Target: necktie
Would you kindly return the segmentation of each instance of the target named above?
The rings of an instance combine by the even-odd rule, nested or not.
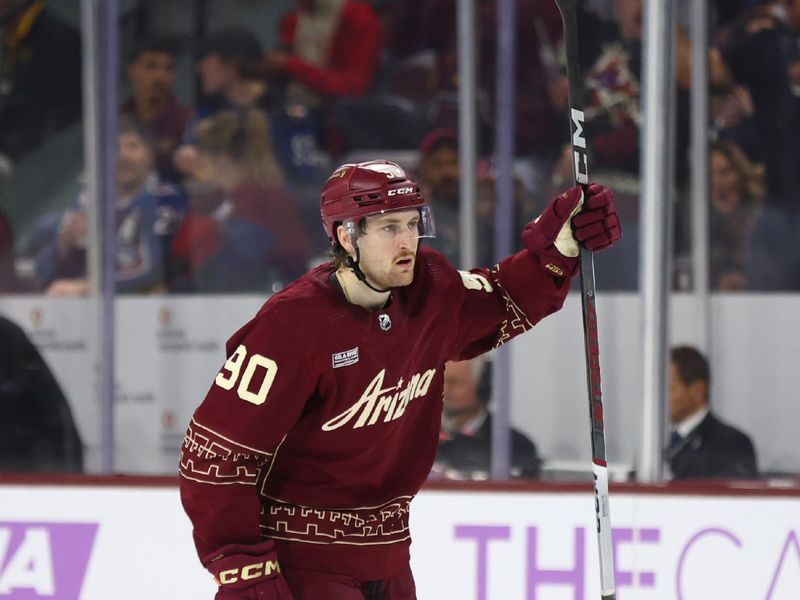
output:
[[[683,438],[677,431],[672,431],[670,435],[669,449],[673,449],[676,448]]]

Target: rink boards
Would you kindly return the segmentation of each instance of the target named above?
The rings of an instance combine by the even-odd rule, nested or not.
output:
[[[154,487],[128,483],[109,485],[97,477],[91,485],[0,484],[0,598],[76,600],[163,598],[212,599],[215,585],[196,560],[191,538],[191,527],[181,508],[173,480],[157,481]],[[420,599],[501,600],[599,599],[597,555],[592,492],[587,486],[468,487],[439,484],[422,492],[411,505],[412,559]],[[618,600],[797,600],[800,582],[800,492],[781,489],[735,489],[711,496],[708,490],[690,489],[678,494],[665,488],[612,487],[611,504]]]

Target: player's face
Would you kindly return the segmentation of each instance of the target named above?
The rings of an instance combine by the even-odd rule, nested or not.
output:
[[[410,209],[367,218],[364,230],[358,238],[360,253],[360,267],[371,283],[382,289],[406,286],[412,282],[417,249],[419,244],[419,229],[420,215],[418,210]]]

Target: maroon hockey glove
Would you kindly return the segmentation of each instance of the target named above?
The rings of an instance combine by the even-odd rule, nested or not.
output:
[[[572,218],[572,226],[575,239],[577,239],[581,246],[593,251],[604,249],[620,239],[622,234],[621,225],[613,203],[614,196],[611,190],[598,184],[594,183],[589,185],[582,210]]]
[[[219,587],[215,600],[292,600],[292,595],[282,575],[272,541],[268,541],[254,546],[229,545],[214,553],[222,558],[203,562],[212,574]]]
[[[581,186],[572,187],[550,203],[540,216],[526,226],[522,234],[522,242],[528,250],[539,258],[544,267],[558,277],[567,277],[573,275],[578,267],[579,244],[591,250],[597,250],[612,245],[621,235],[621,229],[613,203],[613,193],[599,184],[592,184],[587,187],[585,197]],[[584,210],[578,212],[582,205]]]
[[[569,226],[570,218],[579,207],[583,198],[582,188],[576,186],[568,190],[551,202],[538,218],[528,223],[522,233],[522,241],[525,247],[540,260],[545,268],[558,277],[569,277],[574,273],[578,265],[577,257],[579,250],[572,236]],[[567,248],[561,241],[566,242]]]

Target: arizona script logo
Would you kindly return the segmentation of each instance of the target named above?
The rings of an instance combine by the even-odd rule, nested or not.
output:
[[[384,412],[383,422],[399,419],[404,413],[408,404],[412,400],[426,395],[435,373],[435,369],[430,369],[421,374],[413,375],[407,385],[403,386],[404,381],[401,377],[395,386],[383,388],[385,373],[383,368],[376,376],[368,386],[358,401],[344,412],[322,425],[322,431],[332,431],[342,427],[357,417],[352,429],[375,424]]]

